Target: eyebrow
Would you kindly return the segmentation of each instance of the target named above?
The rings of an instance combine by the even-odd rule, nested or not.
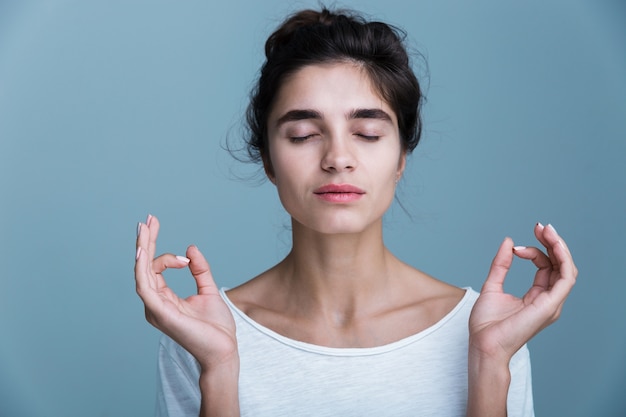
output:
[[[381,109],[356,109],[350,112],[348,119],[377,119],[389,122],[393,122],[391,116],[386,112]]]
[[[323,118],[321,113],[315,110],[309,109],[300,109],[298,110],[293,110],[289,111],[279,118],[276,123],[277,127],[287,122],[311,119],[320,120]],[[347,119],[375,119],[392,122],[391,116],[386,112],[381,109],[371,108],[373,109],[353,109],[348,115]]]
[[[289,111],[282,116],[277,120],[276,125],[278,127],[287,122],[303,120],[311,119],[315,119],[322,120],[322,115],[318,111],[307,109],[302,110],[293,110]]]

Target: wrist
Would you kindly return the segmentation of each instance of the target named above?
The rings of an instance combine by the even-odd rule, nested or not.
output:
[[[239,359],[237,355],[231,359],[214,364],[208,365],[201,365],[200,377],[199,381],[201,390],[205,384],[208,388],[208,384],[218,381],[230,382],[238,380],[239,372]]]
[[[475,380],[491,380],[508,385],[510,382],[511,377],[509,367],[509,360],[499,359],[469,352],[468,361],[468,374],[470,381]]]
[[[490,355],[479,349],[475,350],[470,349],[468,357],[468,397],[467,416],[470,417],[478,416],[483,417],[497,417],[506,416],[507,410],[506,406],[509,386],[511,381],[511,376],[509,368],[509,361],[506,357]]]
[[[239,361],[237,356],[237,359],[228,361],[206,368],[201,368],[199,383],[201,394],[201,405],[200,416],[239,416],[238,386],[239,374]]]
[[[233,370],[238,370],[239,366],[239,358],[238,349],[235,340],[234,347],[230,347],[222,349],[199,354],[192,354],[198,362],[200,366],[200,373],[208,375],[214,373],[226,373]]]
[[[468,358],[471,363],[473,361],[482,366],[489,364],[493,364],[489,366],[507,367],[513,354],[507,351],[503,346],[496,342],[494,343],[487,343],[483,340],[470,336],[469,341]]]

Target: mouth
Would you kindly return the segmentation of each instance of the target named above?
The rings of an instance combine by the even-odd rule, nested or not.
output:
[[[321,199],[329,202],[342,203],[351,202],[360,199],[365,193],[365,191],[355,186],[348,184],[328,184],[315,189],[313,193]]]
[[[348,184],[328,184],[318,188],[314,192],[315,194],[336,193],[344,193],[365,194],[365,191],[355,186]]]

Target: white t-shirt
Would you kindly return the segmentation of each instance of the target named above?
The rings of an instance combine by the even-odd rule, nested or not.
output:
[[[414,335],[387,345],[370,348],[329,348],[296,341],[280,335],[252,320],[230,302],[223,289],[221,294],[232,312],[235,320],[240,362],[239,393],[241,416],[270,417],[321,416],[407,416],[460,417],[466,414],[467,387],[468,318],[479,293],[468,288],[465,295],[455,308],[434,325]],[[156,416],[198,416],[200,404],[199,377],[199,365],[191,355],[167,336],[161,338],[158,367],[159,374]],[[508,417],[534,417],[529,350],[525,345],[510,361],[511,380],[507,403]]]

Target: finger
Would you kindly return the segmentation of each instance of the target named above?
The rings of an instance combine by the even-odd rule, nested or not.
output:
[[[548,259],[552,262],[552,266],[554,269],[558,269],[559,265],[557,261],[555,260],[553,251],[555,242],[550,239],[551,238],[546,235],[550,235],[549,230],[552,227],[549,225],[545,226],[540,223],[535,226],[535,236],[540,243],[545,247],[548,254]]]
[[[148,249],[149,245],[150,234],[150,230],[148,226],[143,223],[138,223],[138,229],[137,244],[136,244],[138,252],[140,247],[142,252],[146,253],[146,259],[152,260],[153,256],[150,256]],[[150,270],[149,269],[150,263],[144,264],[144,262],[140,262],[140,258],[136,256],[136,264],[140,264],[144,266],[146,271]]]
[[[160,224],[156,216],[153,216],[149,214],[146,221],[146,224],[150,233],[149,234],[148,244],[147,249],[148,253],[151,258],[154,258],[156,253],[156,243],[160,227]]]
[[[140,255],[142,252],[147,254],[148,238],[149,231],[147,226],[142,223],[138,223],[137,229],[136,250],[136,255],[135,270],[136,274],[139,269],[143,269],[147,266]]]
[[[547,255],[538,248],[534,247],[529,247],[517,246],[513,248],[514,254],[520,258],[532,261],[535,266],[539,269],[551,268],[552,264],[550,260]]]
[[[186,254],[190,260],[189,267],[192,274],[197,284],[198,294],[215,294],[218,290],[213,278],[209,265],[205,258],[196,246],[193,245],[188,247]]]
[[[544,289],[549,289],[551,284],[550,281],[550,276],[553,270],[553,266],[552,263],[546,254],[536,247],[530,247],[516,246],[514,249],[514,254],[520,258],[533,261],[532,262],[538,269],[532,286],[538,286]]]
[[[559,242],[555,245],[553,250],[555,259],[558,263],[559,273],[553,284],[554,297],[562,303],[575,283],[578,272],[568,249],[564,242],[560,238]]]
[[[513,258],[513,240],[507,237],[500,246],[498,251],[493,260],[486,280],[482,288],[481,292],[491,291],[502,292],[505,278],[511,266]]]
[[[552,225],[548,224],[542,232],[542,236],[548,245],[548,254],[555,270],[558,270],[562,273],[567,272],[568,274],[575,273],[575,267],[573,263],[573,259],[568,247]]]
[[[145,250],[142,246],[138,246],[136,254],[135,274],[136,288],[137,293],[147,307],[155,305],[159,302],[154,281],[149,272],[148,274],[148,265],[152,262]]]
[[[551,224],[538,230],[539,234],[538,238],[548,249],[549,258],[556,273],[551,273],[550,292],[549,296],[551,303],[557,303],[560,309],[570,291],[575,283],[578,272],[568,247]]]
[[[540,243],[546,248],[550,246],[549,244],[545,239],[543,235],[543,231],[545,230],[545,226],[542,224],[538,222],[535,226],[534,231],[535,236]]]
[[[543,231],[543,236],[548,244],[553,247],[557,244],[562,245],[566,252],[568,257],[571,258],[572,256],[566,244],[562,238],[551,224],[548,224]]]
[[[558,268],[558,263],[553,262],[554,258],[553,253],[553,246],[548,238],[546,238],[545,233],[550,226],[545,226],[540,223],[537,223],[534,231],[537,239],[546,249],[548,257],[551,261],[554,269]]]
[[[142,246],[143,243],[144,248],[142,249],[147,250],[147,244],[148,240],[146,234],[150,232],[145,224],[140,222],[137,226],[137,230],[136,247]]]
[[[136,248],[140,247],[139,246],[139,240],[141,233],[141,228],[142,224],[140,221],[138,224],[137,222],[136,237]]]
[[[148,278],[144,272],[143,267],[142,247],[138,245],[136,251],[135,263],[134,272],[136,284],[137,287],[144,286],[149,286]]]
[[[189,263],[190,259],[182,256],[178,256],[171,254],[163,254],[153,260],[152,265],[153,271],[157,274],[162,274],[165,270],[169,268],[173,268],[178,269],[186,267]]]
[[[553,238],[555,243],[554,242],[553,250],[555,258],[558,263],[561,274],[565,279],[572,280],[572,286],[578,274],[578,271],[576,267],[570,250],[563,238],[560,236],[552,225],[548,225],[544,234],[548,234],[547,238]]]
[[[155,289],[159,287],[159,283],[156,276],[152,270],[152,264],[153,256],[149,253],[148,248],[150,244],[150,229],[147,224],[139,223],[138,226],[137,246],[135,268],[135,273],[136,279],[141,279],[143,284]],[[140,286],[140,281],[136,283]]]
[[[138,295],[144,304],[145,308],[145,314],[146,320],[157,328],[162,329],[161,324],[166,320],[173,319],[179,308],[180,300],[173,291],[168,288],[158,290],[148,285],[143,285],[139,279],[136,291]],[[144,257],[149,262],[146,252],[142,251],[139,258]]]

